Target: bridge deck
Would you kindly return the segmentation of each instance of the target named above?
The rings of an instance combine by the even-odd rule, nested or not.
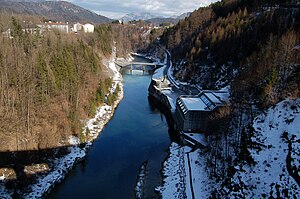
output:
[[[117,65],[121,66],[136,65],[140,65],[155,66],[159,65],[161,64],[153,63],[139,62],[115,62]]]
[[[129,62],[133,65],[159,65],[155,63],[150,63],[140,62]]]

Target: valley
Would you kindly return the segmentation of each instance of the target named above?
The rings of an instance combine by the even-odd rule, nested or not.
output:
[[[129,12],[126,19],[110,19],[68,2],[0,0],[0,111],[0,195],[4,198],[99,198],[267,198],[298,198],[300,194],[299,175],[300,167],[299,163],[300,57],[300,2],[296,0],[276,1],[267,0],[263,1],[221,0],[178,17],[174,16],[156,18],[158,11],[151,5],[154,15],[141,12]],[[120,1],[117,8],[122,9]],[[162,13],[166,7],[160,7]]]

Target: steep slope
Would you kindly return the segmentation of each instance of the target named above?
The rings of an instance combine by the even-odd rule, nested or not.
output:
[[[285,34],[288,41],[293,42],[289,44],[290,49],[285,49],[288,54],[294,58],[290,61],[292,65],[297,59],[292,51],[293,47],[299,44],[299,1],[279,1],[261,1],[256,1],[226,0],[213,4],[206,8],[201,8],[191,14],[191,16],[179,22],[175,27],[168,30],[162,37],[162,42],[167,48],[171,50],[175,61],[186,60],[185,65],[181,65],[177,64],[177,77],[182,80],[201,84],[203,87],[212,88],[225,85],[243,71],[247,71],[252,64],[246,61],[255,54],[262,51],[270,43],[277,44]],[[262,78],[266,78],[262,71]],[[284,48],[277,46],[282,50]]]
[[[173,18],[180,19],[185,19],[185,18],[190,16],[191,14],[191,12],[186,12],[188,13],[184,13],[178,16],[176,16]]]
[[[75,5],[68,2],[62,1],[34,1],[30,2],[26,1],[18,1],[0,0],[0,10],[3,12],[12,13],[33,15],[42,16],[42,17],[57,21],[80,22],[103,23],[112,21],[108,18],[107,18]]]
[[[300,100],[285,100],[268,109],[265,113],[261,114],[254,119],[253,127],[256,133],[256,136],[251,137],[252,145],[249,151],[254,162],[250,167],[247,164],[243,163],[235,167],[236,172],[231,181],[231,185],[224,188],[221,192],[226,193],[226,197],[236,198],[246,196],[256,198],[267,196],[278,198],[297,198],[300,194],[300,188],[299,167],[300,169],[299,154],[300,150],[299,139],[300,134],[299,129],[300,116],[299,112]]]
[[[67,139],[69,134],[80,135],[81,129],[80,122],[80,118],[87,118],[88,115],[93,115],[99,101],[103,102],[104,93],[98,96],[97,92],[105,92],[111,84],[109,80],[104,80],[109,78],[109,74],[102,64],[102,59],[111,52],[111,37],[113,33],[111,27],[101,26],[96,26],[94,34],[84,35],[64,34],[53,31],[46,32],[41,36],[37,34],[28,34],[22,31],[21,23],[25,19],[20,16],[20,22],[14,16],[10,26],[13,38],[2,37],[1,41],[0,64],[0,76],[1,81],[0,88],[1,92],[0,97],[0,133],[1,141],[0,151],[9,151],[42,149],[54,147],[63,145]],[[2,18],[0,18],[0,26],[2,26]]]
[[[208,7],[199,9],[173,27],[164,32],[161,38],[161,43],[172,52],[174,76],[179,80],[198,85],[205,89],[216,89],[228,86],[231,92],[230,103],[226,106],[219,109],[210,116],[208,120],[209,131],[206,135],[208,147],[201,151],[197,165],[203,166],[202,174],[210,177],[208,182],[201,178],[195,186],[198,190],[202,188],[209,191],[209,198],[265,198],[272,197],[297,198],[299,194],[299,158],[297,154],[299,150],[299,125],[300,69],[300,2],[296,0],[277,1],[271,0],[258,1],[230,0],[223,0]],[[193,176],[198,171],[194,170]]]

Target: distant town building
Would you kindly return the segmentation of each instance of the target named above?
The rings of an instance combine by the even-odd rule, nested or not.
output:
[[[68,22],[66,23],[60,22],[56,22],[48,21],[50,22],[46,22],[43,24],[36,25],[42,30],[42,32],[45,30],[51,30],[55,29],[61,32],[68,33],[69,33],[69,26]]]
[[[88,23],[83,25],[83,29],[85,33],[93,33],[94,31],[94,25]]]
[[[22,28],[22,30],[24,33],[31,34],[41,34],[41,32],[40,28],[36,26],[37,27],[32,27]],[[5,37],[12,39],[13,37],[13,32],[9,27],[9,29],[3,32],[2,31],[2,36]]]
[[[83,28],[83,25],[79,23],[77,23],[73,25],[73,30],[76,34],[79,30],[80,32]]]
[[[176,121],[177,130],[182,131],[187,131],[196,132],[207,131],[207,122],[209,117],[211,113],[217,109],[218,107],[223,106],[228,102],[228,98],[229,94],[228,91],[202,91],[199,95],[195,96],[184,95],[179,97],[176,101],[176,112],[175,112],[177,123]]]
[[[33,24],[31,25],[27,25],[25,29],[24,27],[22,30],[24,33],[33,34],[41,34],[41,30],[40,29],[37,25]]]
[[[9,29],[3,32],[2,31],[2,36],[5,37],[9,38],[13,38],[11,33],[11,29],[9,27]]]

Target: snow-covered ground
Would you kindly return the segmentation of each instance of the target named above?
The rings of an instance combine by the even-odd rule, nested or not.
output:
[[[28,188],[28,192],[22,194],[22,198],[40,198],[48,192],[67,175],[68,171],[74,167],[77,162],[83,159],[86,155],[87,150],[92,146],[92,141],[97,138],[99,134],[102,130],[105,125],[110,119],[113,115],[114,110],[119,103],[123,97],[122,77],[115,65],[112,60],[107,66],[114,72],[113,80],[113,84],[111,89],[111,93],[115,91],[118,84],[119,84],[120,90],[119,96],[117,100],[112,107],[105,104],[102,106],[97,108],[96,114],[94,118],[88,119],[82,133],[86,135],[88,130],[89,132],[87,137],[88,139],[84,147],[80,148],[78,144],[80,144],[80,139],[74,136],[70,136],[68,140],[70,145],[68,148],[69,153],[63,157],[53,160],[53,167],[51,171],[45,175],[38,178],[36,183],[32,185]],[[13,193],[5,188],[5,177],[0,175],[0,198],[12,198]]]
[[[188,147],[184,147],[185,151],[184,162],[185,162],[186,180],[187,184],[186,189],[187,199],[191,198],[204,199],[208,198],[211,194],[212,188],[215,183],[214,182],[214,181],[209,178],[209,172],[207,171],[207,167],[205,154],[202,154],[200,149],[197,150],[193,152],[190,151],[192,150]]]
[[[250,153],[255,163],[253,166],[245,165],[236,166],[237,171],[232,180],[232,184],[239,184],[239,190],[234,191],[230,191],[229,195],[233,198],[239,196],[245,196],[248,198],[260,198],[264,197],[279,198],[300,198],[300,186],[290,174],[288,170],[287,157],[290,152],[291,158],[291,164],[292,172],[295,172],[299,179],[300,171],[300,99],[295,101],[291,100],[286,100],[281,102],[255,118],[253,126],[255,130],[252,140],[256,146],[260,146],[249,150]]]
[[[177,143],[172,143],[169,149],[169,156],[163,165],[163,184],[161,187],[157,187],[156,191],[160,192],[162,198],[169,199],[169,198],[176,199],[180,199],[185,198],[189,199],[194,197],[195,198],[207,198],[210,196],[212,184],[214,183],[209,177],[206,167],[205,155],[201,154],[201,150],[191,151],[192,149],[187,146],[180,147]]]
[[[163,165],[163,185],[155,190],[162,194],[162,198],[210,198],[215,190],[219,190],[220,197],[229,198],[300,198],[300,186],[291,175],[291,172],[299,181],[300,169],[300,99],[296,100],[286,100],[269,109],[255,118],[253,126],[255,131],[252,138],[253,146],[249,151],[255,163],[253,166],[246,163],[241,163],[235,166],[236,172],[225,187],[221,182],[217,182],[210,178],[209,170],[207,160],[207,152],[203,152],[200,148],[193,152],[190,147],[184,146],[180,147],[177,143],[172,143],[169,149],[171,153]]]
[[[55,166],[52,171],[45,176],[42,177],[38,179],[36,183],[30,187],[30,189],[29,193],[24,194],[23,197],[26,198],[30,199],[35,198],[41,198],[41,197],[55,186],[55,184],[61,182],[70,169],[79,161],[85,157],[86,153],[86,151],[88,147],[83,148],[85,149],[80,149],[79,147],[75,145],[68,148],[69,152],[70,153],[66,155],[61,158],[54,160],[54,164]]]
[[[155,190],[161,193],[162,197],[163,198],[169,199],[167,198],[177,199],[186,198],[186,192],[185,194],[186,185],[184,161],[184,148],[180,148],[178,144],[174,143],[173,142],[169,148],[169,155],[168,159],[164,162],[163,167],[163,186],[155,188],[157,189]]]
[[[13,193],[7,189],[6,189],[4,181],[5,179],[3,175],[1,178],[0,176],[0,193],[1,199],[11,199],[12,197],[12,195]]]

